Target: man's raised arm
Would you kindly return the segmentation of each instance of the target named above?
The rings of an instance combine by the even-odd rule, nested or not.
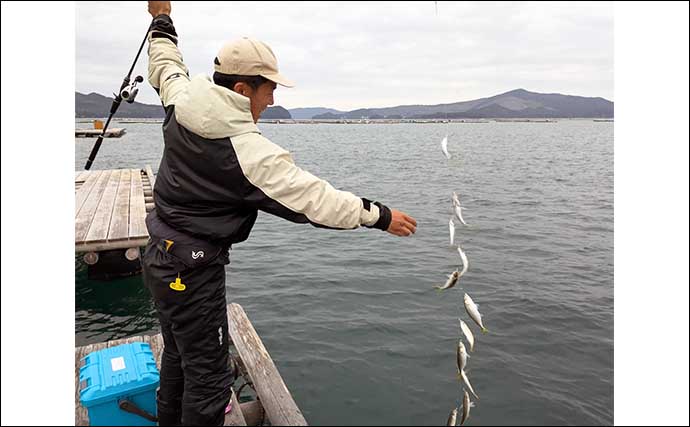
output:
[[[159,95],[165,107],[174,104],[175,98],[186,86],[189,81],[189,72],[183,61],[182,55],[177,47],[177,35],[170,16],[171,6],[169,1],[148,1],[148,11],[154,19],[148,36],[149,44],[149,65],[148,80]]]

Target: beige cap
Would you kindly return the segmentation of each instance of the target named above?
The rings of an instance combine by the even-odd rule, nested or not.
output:
[[[295,85],[278,72],[278,67],[277,60],[273,52],[268,45],[260,41],[245,37],[226,43],[221,48],[217,56],[217,61],[214,61],[214,67],[215,71],[225,74],[249,76],[254,76],[259,75],[276,83],[286,87],[292,87]]]

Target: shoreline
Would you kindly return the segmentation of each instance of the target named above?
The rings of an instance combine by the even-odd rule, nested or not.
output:
[[[260,119],[258,123],[277,124],[436,124],[459,123],[473,124],[480,123],[555,123],[561,121],[582,121],[605,122],[614,122],[614,118],[514,118],[492,118],[490,119]],[[162,124],[164,119],[149,118],[129,119],[118,119],[116,118],[112,121],[123,124]],[[76,118],[76,123],[92,123],[94,119]]]

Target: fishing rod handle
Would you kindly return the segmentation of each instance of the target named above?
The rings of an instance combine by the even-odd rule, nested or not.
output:
[[[85,170],[90,170],[91,167],[99,150],[103,140],[103,136],[99,136],[90,154],[85,166]]]

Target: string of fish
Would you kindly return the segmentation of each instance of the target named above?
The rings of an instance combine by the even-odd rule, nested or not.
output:
[[[434,286],[437,290],[444,291],[453,287],[458,283],[460,278],[468,271],[469,265],[468,259],[460,244],[456,244],[455,235],[455,219],[459,220],[462,225],[468,225],[462,215],[463,208],[456,192],[454,190],[451,197],[453,213],[449,221],[450,246],[456,246],[459,255],[462,262],[462,271],[458,268],[449,275],[445,283],[441,286]],[[475,404],[471,402],[469,392],[475,399],[479,399],[466,374],[465,369],[469,355],[461,337],[456,348],[456,354],[458,373],[458,378],[463,384],[462,410],[460,424],[463,425],[469,416],[470,410]],[[487,332],[477,305],[468,294],[464,293],[464,303],[465,309],[469,316],[481,329],[483,333]],[[458,319],[460,323],[460,328],[470,347],[470,352],[474,351],[474,336],[470,328],[462,319]],[[441,142],[441,149],[447,160],[451,160],[452,156],[448,150],[448,139],[452,134],[446,133]],[[454,407],[448,418],[447,425],[457,425],[458,407]],[[450,121],[445,120],[449,127]]]

